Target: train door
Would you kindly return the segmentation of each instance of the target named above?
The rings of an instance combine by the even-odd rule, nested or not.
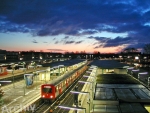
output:
[[[56,86],[55,88],[55,92],[56,98],[59,94],[59,90],[58,92],[59,86]]]
[[[61,84],[62,84],[61,87],[62,85],[62,90],[63,92],[66,88],[66,82],[64,80]]]
[[[77,70],[76,75],[79,76],[79,71],[78,72]]]
[[[62,92],[61,82],[59,85],[59,94],[63,93]]]
[[[66,87],[68,87],[68,79],[66,79]]]

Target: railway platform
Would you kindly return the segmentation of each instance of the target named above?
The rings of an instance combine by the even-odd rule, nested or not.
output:
[[[46,67],[39,67],[41,68],[33,69],[33,68],[25,70],[20,70],[22,69],[18,70],[14,70],[13,74],[12,71],[10,73],[9,71],[7,75],[2,75],[0,76],[0,80],[6,79],[10,77],[17,76],[27,73],[31,73],[35,71],[42,70],[44,70],[48,68]]]
[[[113,78],[111,78],[114,74],[109,74],[105,73],[107,74],[99,74],[100,78],[107,77],[107,75],[109,75],[107,79],[106,80],[102,79],[107,82],[103,83],[97,83],[95,87],[94,98],[90,97],[91,101],[89,103],[89,97],[90,96],[86,95],[79,96],[79,100],[83,100],[81,102],[81,106],[76,107],[69,111],[69,113],[75,113],[75,109],[77,108],[78,109],[78,113],[149,113],[150,111],[150,90],[143,84],[139,81],[137,82],[139,83],[128,83],[112,84],[107,81],[109,79],[113,80]],[[90,92],[90,85],[86,84],[88,85],[86,87],[85,85],[82,91],[86,92]],[[116,76],[126,76],[128,75],[120,74],[115,74]],[[134,78],[129,76],[129,81]],[[78,108],[78,107],[85,108],[83,109]],[[99,69],[98,73],[101,73]]]
[[[41,104],[40,97],[41,99],[41,85],[47,83],[47,82],[49,83],[54,79],[58,77],[59,76],[50,76],[50,81],[40,80],[40,76],[38,75],[39,76],[35,76],[35,80],[38,80],[34,82],[31,86],[27,86],[25,80],[19,81],[9,85],[3,86],[2,89],[4,90],[5,94],[3,98],[3,102],[1,106],[0,107],[0,113],[18,113],[23,111],[26,112],[34,110]],[[75,70],[68,70],[70,71],[66,71],[66,73],[64,73],[60,76],[63,76],[63,74],[70,74],[70,73]],[[44,72],[40,72],[44,74],[46,73]],[[50,75],[50,72],[46,74]]]
[[[38,106],[33,104],[33,103],[40,99],[41,95],[41,93],[40,86],[44,83],[46,82],[44,81],[35,81],[35,83],[31,86],[26,86],[25,82],[23,79],[22,81],[16,82],[13,84],[2,87],[3,91],[4,91],[4,95],[2,99],[3,99],[3,103],[1,103],[2,105],[0,107],[0,113],[18,113],[24,110],[25,111],[30,111],[35,110],[35,107]],[[51,81],[57,77],[55,76],[51,76],[51,80],[49,81]],[[39,103],[40,105],[40,100]]]

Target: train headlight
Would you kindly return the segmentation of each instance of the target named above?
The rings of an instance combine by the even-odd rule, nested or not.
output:
[[[51,98],[53,98],[52,94],[50,97]]]
[[[44,98],[45,96],[46,95],[41,96]]]

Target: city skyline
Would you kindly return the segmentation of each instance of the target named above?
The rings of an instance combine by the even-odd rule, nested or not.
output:
[[[15,0],[11,1],[7,0],[2,0],[0,7],[0,49],[11,51],[28,51],[32,50],[36,51],[53,52],[74,52],[78,51],[79,52],[83,51],[87,52],[92,52],[97,51],[101,53],[118,53],[122,51],[126,48],[135,48],[141,51],[145,44],[150,42],[150,7],[150,1],[148,0],[138,1],[140,0],[128,0],[130,1],[120,0],[82,0],[44,0],[45,1],[37,0],[33,1],[27,0],[23,1]]]

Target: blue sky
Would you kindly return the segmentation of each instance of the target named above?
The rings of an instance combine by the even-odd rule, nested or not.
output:
[[[22,1],[18,0],[1,0],[0,9],[0,49],[11,51],[26,51],[33,50],[38,51],[42,50],[46,52],[52,51],[53,52],[63,52],[70,51],[68,52],[84,51],[89,52],[98,51],[102,53],[115,53],[123,51],[126,48],[135,48],[141,50],[144,46],[146,44],[150,42],[150,0],[31,0],[26,0]]]

